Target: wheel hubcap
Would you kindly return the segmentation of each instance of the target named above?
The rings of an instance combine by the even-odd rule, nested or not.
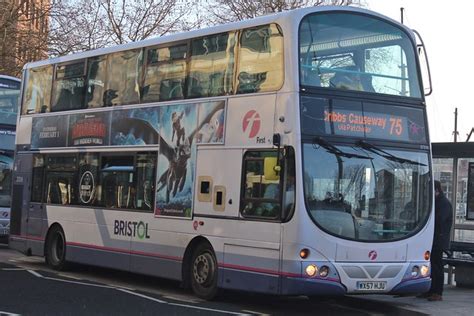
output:
[[[201,285],[205,285],[209,283],[212,277],[214,270],[214,263],[212,257],[209,253],[203,253],[196,258],[193,265],[193,275],[196,282]]]
[[[62,259],[64,251],[64,246],[63,239],[61,235],[62,234],[56,234],[53,245],[53,258],[55,262],[59,262]]]

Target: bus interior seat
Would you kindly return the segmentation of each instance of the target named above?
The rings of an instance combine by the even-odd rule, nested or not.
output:
[[[372,75],[368,74],[362,74],[361,77],[361,83],[364,90],[364,91],[369,92],[376,92],[373,86],[372,81]]]

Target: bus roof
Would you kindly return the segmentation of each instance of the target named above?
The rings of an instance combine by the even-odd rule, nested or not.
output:
[[[17,82],[21,82],[21,80],[15,77],[10,76],[6,75],[0,75],[0,79],[4,79],[11,80]]]
[[[29,63],[25,64],[24,69],[33,68],[53,64],[72,61],[97,56],[123,51],[142,48],[146,47],[175,42],[183,41],[191,38],[195,38],[215,34],[272,23],[276,23],[283,22],[284,19],[291,19],[300,20],[309,13],[322,12],[333,12],[337,11],[362,13],[381,18],[402,28],[413,38],[413,33],[409,28],[390,18],[370,10],[348,6],[316,6],[314,7],[302,8],[266,15],[251,19],[219,25],[201,29],[186,32],[182,32],[123,44],[87,51],[72,54]]]

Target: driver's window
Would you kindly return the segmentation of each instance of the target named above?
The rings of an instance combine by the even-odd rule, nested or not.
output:
[[[270,150],[264,151],[248,151],[244,156],[244,160],[242,186],[242,195],[241,212],[244,217],[250,217],[270,219],[276,219],[280,217],[281,209],[281,189],[282,185],[280,179],[280,173],[276,171],[277,159],[277,151]]]

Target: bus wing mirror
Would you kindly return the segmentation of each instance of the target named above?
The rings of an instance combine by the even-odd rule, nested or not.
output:
[[[417,42],[417,51],[419,56],[423,55],[424,63],[423,65],[425,69],[423,69],[422,75],[422,81],[424,77],[423,74],[426,71],[429,87],[425,89],[425,85],[423,84],[425,90],[424,95],[427,96],[431,95],[432,91],[433,91],[432,86],[432,82],[430,68],[427,54],[425,45],[421,36],[416,30],[413,30],[416,36]],[[420,61],[420,66],[422,66],[421,63]],[[421,43],[418,43],[418,39],[419,41]],[[421,57],[420,60],[421,62]]]
[[[274,135],[273,133],[273,145],[277,147],[280,147],[281,143],[281,137],[279,133],[275,133]]]

